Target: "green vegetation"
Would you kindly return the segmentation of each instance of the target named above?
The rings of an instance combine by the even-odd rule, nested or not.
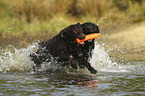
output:
[[[33,36],[37,36],[41,34],[49,34],[50,36],[54,35],[60,31],[60,30],[69,25],[73,23],[82,22],[80,23],[87,22],[93,22],[102,26],[103,28],[106,24],[109,26],[116,26],[120,24],[125,23],[124,24],[132,22],[138,22],[145,21],[145,1],[143,0],[0,0],[0,37],[11,36],[23,36],[28,35]]]

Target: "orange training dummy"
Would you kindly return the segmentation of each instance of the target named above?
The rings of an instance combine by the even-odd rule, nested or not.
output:
[[[84,41],[85,41],[97,38],[101,36],[101,33],[94,33],[92,34],[86,35],[86,38],[85,39],[81,39],[81,40],[77,38],[76,39],[77,42],[80,43]]]

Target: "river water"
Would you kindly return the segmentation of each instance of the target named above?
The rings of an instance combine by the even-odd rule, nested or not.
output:
[[[30,59],[28,55],[30,54],[28,53],[35,51],[37,48],[38,43],[34,43],[30,45],[26,48],[18,49],[11,45],[8,45],[5,49],[1,48],[0,51],[0,95],[3,96],[58,96],[144,96],[145,94],[145,62],[139,61],[132,61],[124,62],[124,60],[112,60],[109,56],[108,54],[102,46],[96,42],[96,44],[95,48],[93,52],[93,55],[89,62],[90,62],[93,67],[99,72],[95,75],[90,74],[86,69],[81,69],[76,72],[69,72],[66,67],[65,72],[53,73],[51,73],[43,72],[51,67],[55,70],[56,66],[51,66],[56,62],[48,63],[50,64],[44,63],[42,67],[43,68],[40,68],[41,73],[35,73],[32,71],[32,67],[33,63]]]

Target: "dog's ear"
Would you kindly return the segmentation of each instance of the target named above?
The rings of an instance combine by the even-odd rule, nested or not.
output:
[[[69,33],[69,28],[67,28],[65,29],[60,32],[61,38],[66,38]]]

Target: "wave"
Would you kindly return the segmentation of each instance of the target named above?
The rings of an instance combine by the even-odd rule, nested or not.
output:
[[[7,49],[0,49],[0,72],[6,73],[7,72],[21,72],[30,73],[34,73],[32,68],[34,63],[30,60],[29,54],[37,50],[38,42],[35,42],[30,45],[30,46],[26,48],[18,49],[11,45],[9,45],[5,48]],[[105,50],[105,48],[100,45],[102,44],[98,44],[96,41],[95,43],[95,47],[93,51],[92,58],[89,59],[89,61],[93,67],[97,70],[101,72],[132,72],[145,73],[144,69],[144,63],[140,65],[123,64],[112,61],[108,54]],[[52,60],[52,62],[48,63],[47,62],[43,63],[41,69],[40,67],[39,71],[46,71],[50,69],[54,72],[58,69],[59,69],[59,66],[55,66],[58,64],[56,64],[57,62]],[[85,69],[81,69],[76,72],[81,73],[89,74],[88,70]],[[70,67],[68,66],[64,68],[62,68],[64,72],[69,71]]]

